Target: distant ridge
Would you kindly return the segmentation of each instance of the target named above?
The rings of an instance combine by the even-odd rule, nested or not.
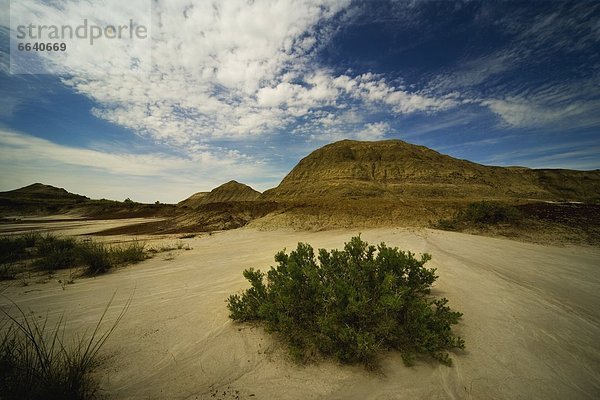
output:
[[[228,182],[217,187],[209,192],[199,192],[180,202],[178,205],[193,208],[206,204],[228,202],[257,201],[262,194],[249,186],[238,182],[234,180]]]
[[[88,197],[68,192],[65,188],[58,188],[53,186],[40,183],[35,183],[30,185],[17,189],[0,193],[0,197],[3,198],[38,200],[50,199],[63,200],[87,200]]]
[[[313,199],[360,198],[508,198],[581,201],[598,198],[600,191],[600,171],[547,170],[537,170],[520,167],[502,167],[486,166],[448,156],[423,146],[414,145],[398,140],[389,140],[372,142],[364,141],[343,140],[325,146],[314,151],[300,161],[276,188],[264,192],[262,198],[279,201],[304,201]]]

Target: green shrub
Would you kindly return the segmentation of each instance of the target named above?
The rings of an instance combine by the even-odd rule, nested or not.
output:
[[[520,215],[519,211],[514,207],[500,203],[486,201],[482,201],[470,204],[458,214],[457,219],[478,224],[489,224],[508,223],[516,221],[519,219]]]
[[[342,251],[320,249],[317,259],[310,245],[301,243],[289,255],[282,251],[275,255],[277,265],[265,273],[251,268],[242,273],[252,286],[241,294],[231,295],[227,301],[231,319],[238,321],[260,321],[265,323],[268,330],[279,333],[289,346],[292,355],[301,360],[307,360],[318,354],[334,357],[343,362],[360,362],[371,366],[380,350],[399,350],[408,365],[420,354],[430,355],[446,364],[451,363],[447,350],[464,347],[464,341],[452,333],[451,326],[457,323],[462,314],[449,309],[446,298],[436,299],[430,296],[430,287],[437,278],[435,270],[423,267],[431,257],[425,253],[419,260],[411,253],[388,247],[383,243],[376,248],[354,236]]]
[[[444,230],[450,231],[457,230],[457,223],[456,219],[440,219],[435,225],[434,223],[434,227],[439,229]]]
[[[482,201],[468,204],[467,206],[455,213],[454,217],[447,219],[440,219],[433,227],[444,230],[458,230],[474,226],[478,227],[501,224],[518,224],[522,217],[522,213],[515,207],[510,205],[489,201]]]
[[[64,335],[64,325],[60,319],[55,326],[48,326],[47,320],[40,321],[17,307],[19,315],[15,317],[2,309],[3,317],[0,321],[0,399],[56,400],[71,399],[94,399],[98,386],[91,374],[98,363],[99,352],[125,314],[133,298],[129,299],[113,324],[103,332],[99,329],[114,298],[113,294],[113,299],[109,302],[91,335],[79,337],[71,342],[66,341]]]

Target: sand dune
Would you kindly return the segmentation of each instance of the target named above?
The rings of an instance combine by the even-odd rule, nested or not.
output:
[[[161,256],[93,279],[81,279],[64,289],[55,282],[3,288],[3,293],[21,306],[54,320],[63,312],[68,320],[67,330],[91,329],[113,292],[118,291],[107,320],[114,318],[131,293],[135,291],[132,307],[103,351],[107,358],[98,375],[106,394],[115,399],[257,399],[587,399],[600,397],[600,276],[598,272],[600,249],[588,247],[554,247],[423,229],[375,229],[362,232],[362,237],[372,243],[382,242],[415,252],[429,252],[440,276],[434,294],[449,297],[451,306],[465,314],[456,331],[466,340],[466,351],[453,355],[454,365],[449,367],[422,360],[413,367],[405,367],[397,353],[383,354],[380,371],[370,372],[359,366],[341,366],[331,361],[305,366],[294,365],[287,357],[284,349],[260,328],[233,323],[228,319],[225,301],[228,295],[247,287],[240,272],[250,266],[265,268],[271,264],[274,253],[283,248],[293,249],[298,241],[307,241],[316,247],[339,248],[355,231],[306,232],[266,231],[245,228],[188,240],[193,250],[182,251],[170,262]]]

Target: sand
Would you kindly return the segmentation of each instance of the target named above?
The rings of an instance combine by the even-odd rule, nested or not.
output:
[[[266,268],[273,263],[273,254],[282,248],[293,249],[298,241],[308,242],[317,247],[338,248],[356,232],[347,230],[318,232],[266,231],[246,228],[184,240],[193,250],[175,252],[172,259],[160,254],[153,259],[94,278],[78,279],[75,284],[64,287],[55,281],[23,287],[2,283],[3,293],[22,307],[55,321],[64,312],[69,333],[91,329],[113,293],[118,292],[106,320],[113,320],[130,295],[135,294],[129,311],[103,350],[104,364],[97,372],[104,394],[115,399],[513,399],[592,399],[600,396],[600,249],[589,247],[554,247],[426,229],[375,229],[362,231],[362,238],[374,243],[382,242],[415,252],[430,252],[434,258],[429,265],[438,268],[439,277],[433,293],[449,298],[451,306],[463,312],[465,316],[455,330],[466,340],[466,350],[452,355],[454,365],[448,367],[426,360],[405,368],[398,353],[387,353],[382,356],[380,371],[370,372],[359,366],[343,366],[331,361],[305,366],[294,365],[275,339],[260,328],[229,321],[225,302],[228,295],[248,287],[241,273],[247,267]]]
[[[31,232],[34,231],[44,233],[50,232],[54,234],[65,235],[87,235],[113,228],[138,224],[148,222],[162,221],[165,218],[131,218],[115,219],[95,220],[77,216],[73,216],[57,215],[59,216],[36,217],[34,218],[20,217],[18,222],[4,223],[0,224],[0,235]]]

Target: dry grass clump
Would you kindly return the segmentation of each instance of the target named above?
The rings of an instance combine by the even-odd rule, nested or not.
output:
[[[92,333],[69,339],[65,338],[65,324],[62,318],[54,325],[49,325],[47,319],[41,321],[30,315],[13,303],[17,311],[16,317],[2,309],[3,314],[0,321],[0,399],[49,400],[75,399],[80,400],[95,398],[99,386],[91,375],[92,371],[99,366],[99,353],[126,313],[132,301],[130,297],[112,325],[103,331],[102,326],[108,310],[114,299],[114,294],[99,319]]]
[[[139,262],[147,258],[147,253],[145,249],[145,243],[136,241],[118,245],[109,245],[99,242],[78,240],[71,237],[63,237],[51,234],[30,233],[23,235],[13,235],[0,237],[0,279],[14,279],[20,270],[29,267],[51,272],[55,270],[78,267],[84,267],[86,275],[95,275],[107,272],[115,266]]]

